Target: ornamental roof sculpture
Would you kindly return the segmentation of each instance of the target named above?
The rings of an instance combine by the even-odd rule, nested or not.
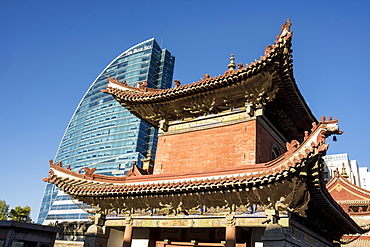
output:
[[[291,40],[292,34],[289,19],[283,26],[281,31],[273,45],[268,45],[260,59],[244,66],[240,63],[236,71],[233,55],[230,64],[224,74],[213,77],[206,74],[202,80],[193,83],[181,85],[178,80],[172,89],[151,89],[141,85],[137,88],[128,86],[114,79],[108,78],[107,88],[101,91],[111,94],[118,102],[132,113],[155,127],[159,126],[161,120],[170,121],[187,118],[193,118],[209,114],[216,114],[223,111],[243,107],[247,105],[258,106],[266,106],[266,115],[273,119],[279,130],[293,139],[301,139],[303,130],[309,129],[310,124],[316,120],[306,103],[297,86],[293,77]]]

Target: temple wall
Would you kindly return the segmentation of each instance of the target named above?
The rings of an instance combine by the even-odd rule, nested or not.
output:
[[[212,128],[169,135],[163,135],[158,138],[158,142],[157,151],[154,169],[154,174],[158,174],[184,172],[198,170],[220,168],[224,168],[242,165],[252,165],[256,163],[256,120],[252,120],[234,124]]]
[[[282,141],[279,142],[275,136],[274,138],[274,134],[272,129],[268,129],[259,122],[257,122],[256,129],[257,129],[256,134],[257,138],[256,139],[256,162],[259,163],[263,163],[267,162],[271,160],[271,156],[272,150],[273,148],[277,148],[279,151],[279,155],[285,152],[285,147],[281,145]]]

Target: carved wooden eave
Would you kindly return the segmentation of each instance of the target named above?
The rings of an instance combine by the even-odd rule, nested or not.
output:
[[[74,198],[99,208],[102,213],[109,214],[145,216],[154,215],[195,215],[199,214],[214,215],[224,215],[232,213],[236,215],[249,214],[253,205],[261,210],[266,209],[273,209],[290,212],[304,218],[311,225],[339,239],[342,234],[349,233],[359,233],[363,231],[342,209],[331,197],[326,189],[322,178],[321,163],[329,144],[325,143],[326,138],[332,134],[340,134],[336,120],[322,121],[318,125],[314,124],[311,132],[300,145],[291,145],[285,154],[274,160],[264,164],[258,164],[251,166],[237,166],[226,169],[206,170],[190,173],[142,175],[129,177],[116,177],[93,174],[87,178],[84,174],[74,173],[50,162],[50,176],[43,181],[52,183]]]
[[[174,88],[158,90],[139,86],[139,88],[131,87],[109,78],[107,86],[103,91],[112,95],[118,102],[132,113],[155,127],[159,127],[161,120],[173,121],[218,113],[235,109],[246,109],[246,106],[254,108],[265,106],[266,116],[272,120],[279,130],[287,136],[289,140],[296,139],[301,139],[303,130],[308,129],[311,123],[316,120],[306,103],[297,86],[293,77],[291,40],[292,34],[289,21],[284,24],[274,44],[267,46],[263,56],[258,60],[244,67],[241,64],[237,70],[228,70],[222,75],[214,77],[207,75],[201,80],[190,84],[178,85]]]

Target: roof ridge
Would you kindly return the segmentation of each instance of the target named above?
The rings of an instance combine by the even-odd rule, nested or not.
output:
[[[263,56],[260,56],[259,60],[255,60],[249,64],[246,64],[243,68],[241,63],[238,64],[238,69],[234,70],[227,70],[221,75],[216,76],[212,77],[206,73],[202,79],[194,82],[181,85],[168,89],[155,89],[145,88],[148,90],[146,91],[142,89],[128,86],[121,84],[117,81],[108,80],[107,88],[102,90],[102,92],[107,93],[112,93],[117,90],[123,92],[127,91],[132,91],[132,93],[126,96],[134,99],[138,97],[154,98],[159,95],[168,93],[169,92],[182,92],[184,89],[192,91],[195,87],[203,87],[208,86],[211,84],[221,84],[228,83],[228,80],[230,77],[237,76],[244,73],[249,73],[251,76],[257,72],[262,64],[268,62],[269,58],[273,57],[274,53],[278,53],[278,50],[282,49],[282,53],[286,54],[291,52],[287,45],[292,36],[292,31],[290,31],[291,24],[289,18],[286,23],[283,25],[280,33],[277,37],[273,45],[267,45]],[[120,87],[111,86],[114,84]]]
[[[352,183],[347,179],[342,176],[339,172],[340,171],[337,171],[334,177],[328,182],[326,187],[327,187],[328,190],[332,187],[334,186],[336,181],[340,181],[349,187],[353,189],[370,197],[370,191],[360,187]]]

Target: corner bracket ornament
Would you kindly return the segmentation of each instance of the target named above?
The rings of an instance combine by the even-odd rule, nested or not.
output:
[[[49,171],[49,177],[48,175],[49,178],[53,176],[54,175],[54,171],[55,170],[51,169]]]
[[[255,106],[253,104],[247,103],[245,105],[246,114],[250,117],[253,117],[254,116]]]
[[[125,218],[125,225],[128,225],[132,226],[133,224],[133,220],[131,216],[129,216]]]
[[[225,218],[225,222],[226,226],[234,226],[236,223],[236,219],[233,214],[227,214]]]
[[[279,217],[279,212],[277,210],[271,209],[269,210],[265,210],[265,213],[267,217],[267,220],[264,222],[262,223],[274,224],[278,223]]]
[[[165,119],[163,119],[159,121],[159,130],[163,132],[167,132],[168,130],[168,121]]]
[[[42,178],[42,181],[46,182],[50,182],[48,181],[53,177],[54,173],[54,171],[55,170],[51,169],[49,170],[49,174],[47,178]]]
[[[94,224],[100,226],[104,226],[105,220],[105,215],[103,214],[98,213],[96,214],[95,215]]]

